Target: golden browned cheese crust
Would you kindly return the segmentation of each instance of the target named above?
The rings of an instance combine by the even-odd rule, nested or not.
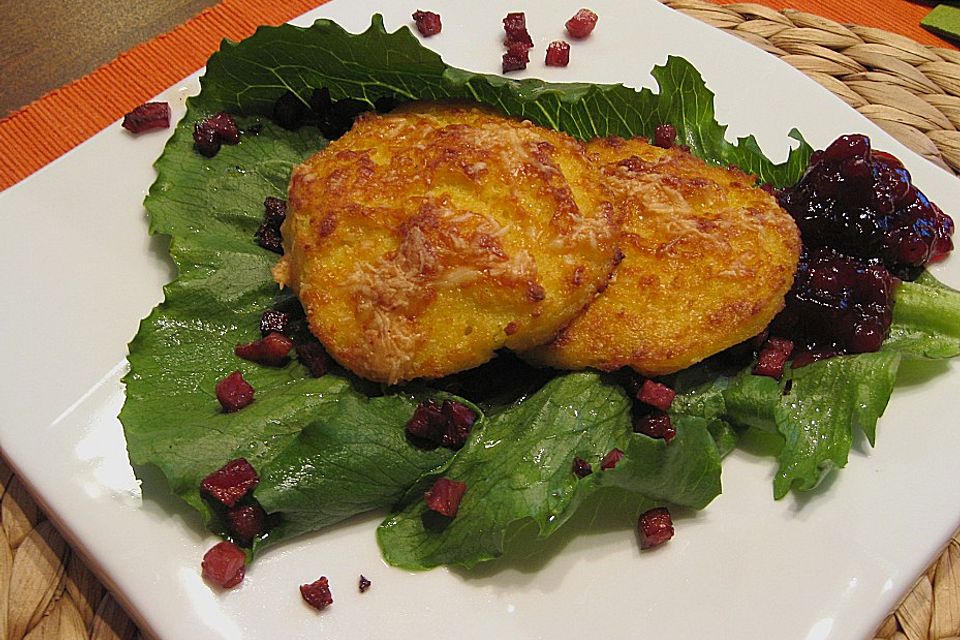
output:
[[[282,229],[285,254],[273,272],[279,284],[292,287],[303,303],[312,331],[337,361],[367,379],[392,384],[422,377],[439,377],[484,363],[502,346],[522,351],[551,340],[596,294],[607,281],[615,263],[615,224],[610,196],[597,167],[588,161],[583,145],[568,136],[466,105],[421,104],[383,116],[363,115],[349,132],[293,171],[289,190],[288,215]]]
[[[738,170],[709,165],[678,148],[663,150],[641,139],[625,140],[615,138],[594,140],[588,146],[614,191],[618,213],[624,216],[620,247],[625,255],[607,289],[550,344],[526,354],[534,362],[567,369],[594,368],[608,371],[628,365],[644,375],[660,375],[678,371],[761,332],[782,307],[785,295],[792,283],[800,252],[799,233],[793,221],[771,195],[753,186],[754,178]]]

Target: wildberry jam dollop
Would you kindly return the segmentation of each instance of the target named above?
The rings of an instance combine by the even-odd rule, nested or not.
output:
[[[797,185],[781,190],[777,195],[780,205],[792,215],[800,230],[804,247],[792,289],[787,293],[784,310],[770,323],[770,335],[792,345],[788,353],[771,348],[762,354],[755,373],[780,378],[786,359],[793,355],[793,368],[835,355],[877,351],[889,334],[893,313],[894,290],[900,280],[914,280],[928,263],[944,259],[952,250],[953,220],[913,185],[910,174],[899,160],[886,152],[872,150],[869,138],[859,133],[841,136],[825,149],[812,154],[807,170]]]
[[[845,353],[860,353],[877,351],[888,334],[892,321],[892,308],[896,280],[881,264],[871,264],[824,249],[803,252],[793,286],[787,295],[785,308],[774,320],[769,329],[773,335],[790,338],[802,346],[801,352],[806,351],[824,357]]]
[[[925,197],[912,183],[910,174],[899,160],[887,153],[872,150],[869,138],[860,134],[843,135],[825,149],[814,153],[805,174],[798,184],[779,193],[780,204],[793,216],[800,230],[804,245],[809,249],[829,248],[848,256],[879,261],[889,270],[903,279],[914,279],[927,263],[943,259],[952,249],[953,220]]]

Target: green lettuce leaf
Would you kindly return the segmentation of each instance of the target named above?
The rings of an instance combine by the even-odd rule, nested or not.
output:
[[[777,430],[785,437],[785,445],[779,456],[779,468],[774,480],[774,496],[780,499],[794,486],[800,490],[809,490],[815,487],[829,471],[846,465],[855,430],[862,429],[872,444],[875,440],[876,423],[885,408],[892,391],[900,355],[889,350],[852,356],[840,356],[813,363],[793,371],[780,382],[787,388],[773,411]]]
[[[443,564],[471,565],[500,556],[508,530],[523,519],[531,519],[538,525],[540,537],[548,537],[567,522],[579,505],[602,487],[618,487],[650,498],[697,509],[705,507],[720,491],[720,455],[703,419],[685,418],[677,421],[677,437],[670,443],[633,433],[630,416],[631,402],[619,385],[605,383],[597,373],[575,373],[555,378],[533,396],[491,417],[483,428],[473,433],[469,443],[438,473],[468,485],[455,519],[445,520],[429,510],[419,494],[401,511],[389,517],[378,529],[378,539],[386,561],[407,569],[423,569]],[[613,470],[600,470],[600,460],[613,448],[620,448],[626,455]],[[592,464],[593,473],[581,479],[571,471],[575,455]]]
[[[890,336],[880,352],[838,357],[814,363],[799,369],[788,369],[780,383],[768,377],[750,375],[749,369],[736,376],[722,392],[727,418],[739,426],[759,428],[781,434],[786,441],[779,455],[779,468],[774,481],[774,496],[780,499],[792,488],[802,491],[813,489],[831,470],[845,466],[857,429],[862,430],[871,445],[875,444],[877,423],[888,403],[902,358],[939,359],[960,355],[960,293],[940,283],[928,272],[913,282],[904,282],[898,286]]]
[[[316,131],[305,130],[293,134],[267,124],[262,136],[248,137],[243,143],[209,160],[192,151],[190,127],[179,127],[157,165],[158,177],[147,199],[151,232],[170,236],[170,254],[179,269],[178,278],[165,288],[165,300],[144,320],[129,349],[130,373],[124,378],[127,398],[120,415],[132,464],[159,466],[173,490],[209,519],[212,515],[198,495],[199,480],[234,457],[246,456],[260,468],[275,454],[265,443],[282,447],[299,432],[299,425],[318,403],[329,401],[318,382],[305,377],[298,363],[276,369],[256,366],[233,357],[233,346],[256,339],[259,313],[271,305],[278,291],[270,282],[271,256],[250,241],[261,219],[264,197],[284,195],[290,167],[315,149]],[[231,415],[222,414],[212,391],[218,379],[239,368],[259,392],[248,410]]]
[[[715,120],[714,95],[706,86],[697,70],[683,58],[669,57],[665,65],[653,68],[652,74],[660,86],[659,93],[616,85],[600,85],[580,83],[549,83],[534,79],[520,80],[470,72],[447,66],[437,54],[423,47],[407,27],[387,34],[381,16],[374,15],[369,30],[354,36],[327,19],[306,28],[285,25],[275,28],[260,28],[255,35],[237,44],[227,43],[209,60],[198,100],[209,112],[224,110],[234,113],[271,115],[276,100],[289,91],[308,107],[313,90],[325,86],[333,99],[351,98],[366,103],[371,109],[382,97],[403,100],[467,99],[492,105],[509,114],[585,139],[609,135],[650,137],[658,124],[671,123],[677,127],[678,141],[689,146],[693,153],[709,161],[736,165],[757,175],[761,181],[780,186],[795,183],[803,173],[812,150],[795,130],[788,135],[798,142],[783,164],[775,164],[765,157],[752,135],[732,144],[725,139],[726,127]]]
[[[894,309],[894,321],[889,338],[884,344],[884,349],[891,349],[910,357],[930,358],[935,359],[955,357],[960,354],[960,292],[946,286],[938,281],[927,271],[914,282],[903,282],[897,288]]]

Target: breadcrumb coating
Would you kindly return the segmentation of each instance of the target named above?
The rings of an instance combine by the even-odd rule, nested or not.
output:
[[[754,186],[755,178],[737,169],[708,165],[681,148],[661,149],[641,139],[606,138],[589,142],[588,149],[615,194],[615,204],[624,221],[619,244],[624,256],[606,290],[550,343],[525,355],[532,362],[565,369],[593,368],[610,371],[626,366],[651,377],[678,371],[760,333],[783,307],[784,296],[792,284],[800,252],[800,237],[794,222],[770,194]]]

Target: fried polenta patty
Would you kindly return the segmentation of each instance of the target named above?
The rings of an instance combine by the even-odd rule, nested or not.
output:
[[[596,166],[588,160],[584,145],[571,137],[477,107],[454,104],[419,104],[384,115],[362,115],[350,131],[294,170],[289,187],[288,213],[282,231],[285,254],[274,271],[276,281],[295,290],[305,309],[311,330],[338,362],[366,379],[392,384],[423,377],[434,378],[483,364],[501,347],[524,351],[552,339],[606,284],[617,259],[612,198]]]
[[[800,238],[794,222],[771,195],[753,186],[755,179],[737,169],[711,166],[678,148],[660,149],[640,139],[596,139],[587,146],[615,194],[616,211],[624,217],[620,244],[624,257],[606,290],[551,343],[525,355],[530,361],[566,369],[595,368],[606,371],[628,366],[645,375],[660,375],[678,371],[761,332],[781,309],[799,260]]]

